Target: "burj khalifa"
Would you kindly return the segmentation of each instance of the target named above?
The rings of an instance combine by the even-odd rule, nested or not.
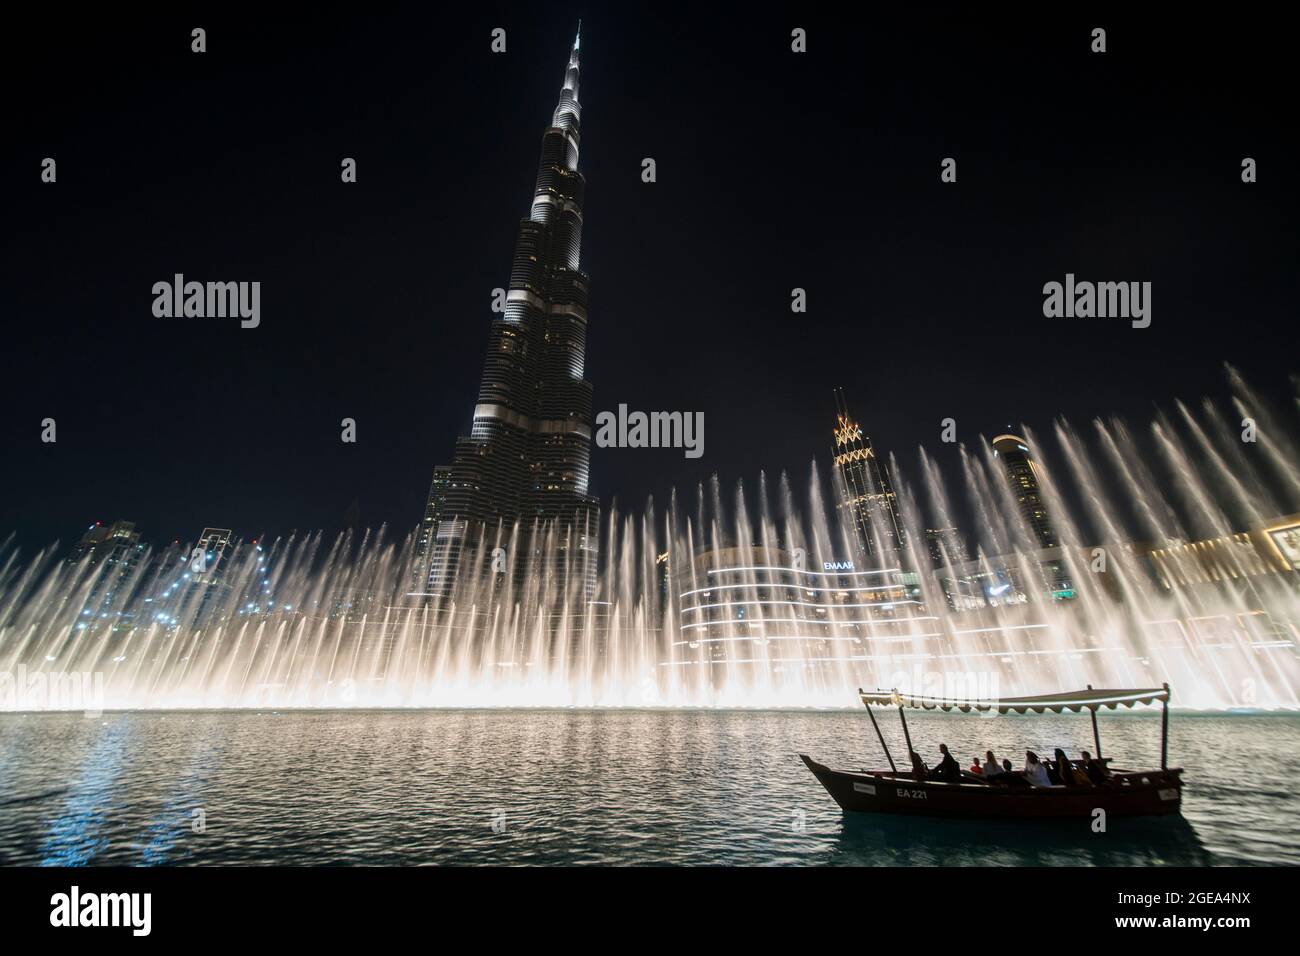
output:
[[[580,266],[585,178],[578,168],[580,137],[579,64],[580,26],[569,55],[557,106],[544,133],[530,214],[519,225],[507,290],[494,296],[487,351],[469,435],[458,438],[451,465],[437,465],[417,541],[415,591],[444,599],[484,538],[502,541],[516,524],[535,555],[543,537],[555,569],[578,577],[588,597],[594,588],[600,510],[599,501],[588,493],[592,430],[592,386],[585,378],[588,278]],[[521,554],[508,556],[512,570],[522,567]]]

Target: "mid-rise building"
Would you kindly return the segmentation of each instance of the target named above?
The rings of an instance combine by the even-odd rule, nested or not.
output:
[[[698,553],[688,574],[678,576],[679,636],[675,641],[675,659],[727,664],[780,663],[785,665],[814,668],[891,652],[902,643],[926,643],[940,636],[922,615],[922,605],[913,590],[894,573],[877,570],[853,570],[851,562],[830,559],[809,561],[786,550],[761,547],[727,547]]]
[[[431,560],[436,550],[438,532],[446,505],[447,495],[451,482],[452,468],[448,465],[439,465],[435,467],[426,503],[425,513],[417,530],[413,558],[411,587],[413,596],[429,596],[435,584],[430,581]]]
[[[937,569],[949,565],[957,565],[969,560],[967,549],[961,534],[955,526],[944,528],[925,528],[924,535],[932,567]]]
[[[1294,574],[1300,571],[1300,513],[1277,517],[1247,530],[1200,540],[1163,542],[1159,545],[1139,548],[1147,555],[1151,569],[1160,585],[1165,589],[1232,582],[1263,575]]]

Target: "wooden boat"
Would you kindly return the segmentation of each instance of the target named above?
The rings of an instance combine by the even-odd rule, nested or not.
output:
[[[798,755],[844,811],[905,814],[968,818],[1095,818],[1095,810],[1104,810],[1107,816],[1167,815],[1181,812],[1182,769],[1167,767],[1169,686],[1158,689],[1096,690],[1001,700],[957,702],[890,691],[860,692],[890,765],[890,770],[834,770],[802,754]],[[961,782],[915,781],[910,771],[898,771],[872,710],[876,706],[898,707],[909,752],[912,748],[904,711],[909,708],[1008,713],[1090,711],[1098,760],[1103,760],[1096,716],[1098,709],[1154,703],[1163,703],[1161,768],[1148,770],[1109,768],[1106,780],[1101,785],[1036,787],[995,784],[963,772]]]

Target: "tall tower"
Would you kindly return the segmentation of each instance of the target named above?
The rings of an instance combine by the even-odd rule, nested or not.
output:
[[[443,598],[482,533],[508,536],[517,521],[536,558],[543,532],[552,536],[544,549],[561,573],[581,575],[587,596],[594,590],[600,513],[598,500],[588,494],[592,412],[592,385],[584,379],[588,276],[579,268],[585,180],[579,169],[579,25],[550,127],[545,130],[530,215],[520,222],[503,310],[494,316],[470,434],[457,440],[452,465],[433,481],[438,503],[431,500],[425,515],[437,511],[437,528],[427,545],[428,593]],[[514,568],[520,567],[524,554],[510,556]]]
[[[1020,511],[1039,548],[1057,547],[1057,539],[1043,502],[1037,474],[1037,466],[1023,438],[1013,434],[1005,434],[995,437],[991,442],[995,455],[1001,463]]]
[[[906,544],[906,532],[899,513],[898,502],[886,467],[879,462],[869,437],[864,435],[861,427],[850,415],[842,389],[835,389],[837,416],[834,434],[832,479],[834,484],[837,504],[849,526],[853,528],[860,559],[877,567],[901,567]]]

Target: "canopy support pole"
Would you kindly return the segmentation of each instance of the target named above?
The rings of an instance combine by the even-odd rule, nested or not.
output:
[[[1089,708],[1090,712],[1096,750],[1096,759],[1101,762],[1103,758],[1102,748],[1100,742],[1096,706]],[[1087,687],[1088,691],[1094,689],[1090,683]]]
[[[1167,682],[1162,685],[1166,695],[1162,703],[1163,707],[1162,714],[1161,766],[1163,770],[1167,770],[1167,753],[1168,731],[1169,703],[1169,686]]]
[[[899,709],[900,718],[909,753],[910,760],[910,754],[914,752],[908,729],[903,705],[900,702]]]
[[[882,733],[874,716],[871,705],[869,703],[866,708],[888,761],[892,772],[897,773],[897,768]]]

